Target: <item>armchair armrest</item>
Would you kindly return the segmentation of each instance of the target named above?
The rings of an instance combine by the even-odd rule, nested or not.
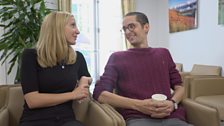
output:
[[[202,78],[194,79],[190,85],[190,96],[193,100],[194,99],[199,96],[217,95],[224,95],[224,78],[222,77],[218,78]]]
[[[7,108],[5,107],[6,108],[2,108],[0,111],[0,126],[9,126],[9,113]]]
[[[121,113],[118,113],[115,109],[115,108],[108,104],[102,104],[98,103],[101,108],[103,108],[103,110],[109,114],[109,116],[110,114],[113,119],[115,123],[116,121],[116,125],[119,126],[126,126],[126,123],[122,115],[119,114]]]
[[[187,117],[187,121],[195,126],[220,126],[218,111],[214,108],[206,106],[196,102],[191,99],[184,99],[182,102],[183,105],[186,110]]]
[[[89,125],[87,126],[114,126],[116,125],[112,117],[107,113],[99,106],[93,101],[90,102],[89,110],[87,114],[86,123],[84,123]]]
[[[92,99],[89,98],[87,99],[81,103],[79,103],[75,101],[73,103],[73,109],[76,115],[77,120],[81,121],[85,126],[119,126],[121,125],[117,125],[117,121],[116,118],[118,118],[116,114],[115,113],[111,111],[109,112],[108,110],[101,106],[101,104],[96,101]],[[125,126],[124,124],[123,126]]]

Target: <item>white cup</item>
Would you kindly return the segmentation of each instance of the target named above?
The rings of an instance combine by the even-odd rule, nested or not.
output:
[[[167,96],[163,94],[154,94],[150,97],[154,100],[159,101],[163,101],[167,99]]]

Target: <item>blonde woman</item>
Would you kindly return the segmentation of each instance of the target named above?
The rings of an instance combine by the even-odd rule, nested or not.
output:
[[[20,126],[41,126],[39,125],[48,126],[82,126],[82,124],[76,120],[75,116],[72,109],[72,100],[81,100],[85,99],[88,95],[88,87],[91,82],[90,74],[87,69],[87,65],[85,60],[83,56],[80,52],[72,50],[71,45],[75,45],[78,34],[80,33],[76,25],[75,21],[74,16],[69,13],[65,12],[52,12],[46,16],[43,22],[41,27],[39,39],[37,43],[36,48],[32,49],[25,49],[22,56],[21,73],[21,83],[24,95],[25,100],[24,109],[22,116],[20,120]],[[82,82],[78,87],[77,81]]]

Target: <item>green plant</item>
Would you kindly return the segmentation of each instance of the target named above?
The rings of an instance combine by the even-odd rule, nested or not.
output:
[[[1,21],[0,27],[3,27],[4,31],[3,35],[1,36],[0,43],[0,50],[2,53],[1,57],[0,55],[0,60],[2,64],[6,62],[8,58],[10,66],[7,72],[8,74],[11,73],[13,67],[16,63],[20,64],[21,53],[22,53],[25,48],[29,48],[34,46],[37,41],[39,33],[41,23],[45,15],[49,13],[51,10],[45,6],[45,4],[44,0],[0,0],[0,23]],[[20,70],[19,66],[18,64],[17,72],[15,80],[18,81],[20,80],[20,74],[19,76]]]

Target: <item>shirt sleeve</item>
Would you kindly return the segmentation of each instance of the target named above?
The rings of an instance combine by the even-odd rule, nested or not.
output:
[[[35,91],[38,91],[38,87],[37,70],[37,57],[36,50],[34,49],[25,49],[22,54],[21,61],[21,83],[23,91],[24,94]]]
[[[78,70],[78,79],[79,79],[83,76],[91,77],[89,76],[91,76],[88,70],[87,64],[83,55],[81,55],[83,54],[77,51],[77,60],[80,60],[80,66]]]
[[[177,71],[176,66],[169,51],[167,49],[167,53],[169,64],[169,71],[171,86],[171,88],[174,89],[174,86],[177,85],[181,85],[182,83],[181,77],[178,70]]]
[[[104,73],[103,74],[97,82],[96,82],[93,94],[93,98],[97,100],[99,96],[102,93],[100,92],[107,91],[112,92],[115,87],[116,89],[116,85],[118,78],[118,71],[116,69],[116,64],[115,66],[116,61],[116,57],[113,53],[109,58],[109,59],[105,67]]]

